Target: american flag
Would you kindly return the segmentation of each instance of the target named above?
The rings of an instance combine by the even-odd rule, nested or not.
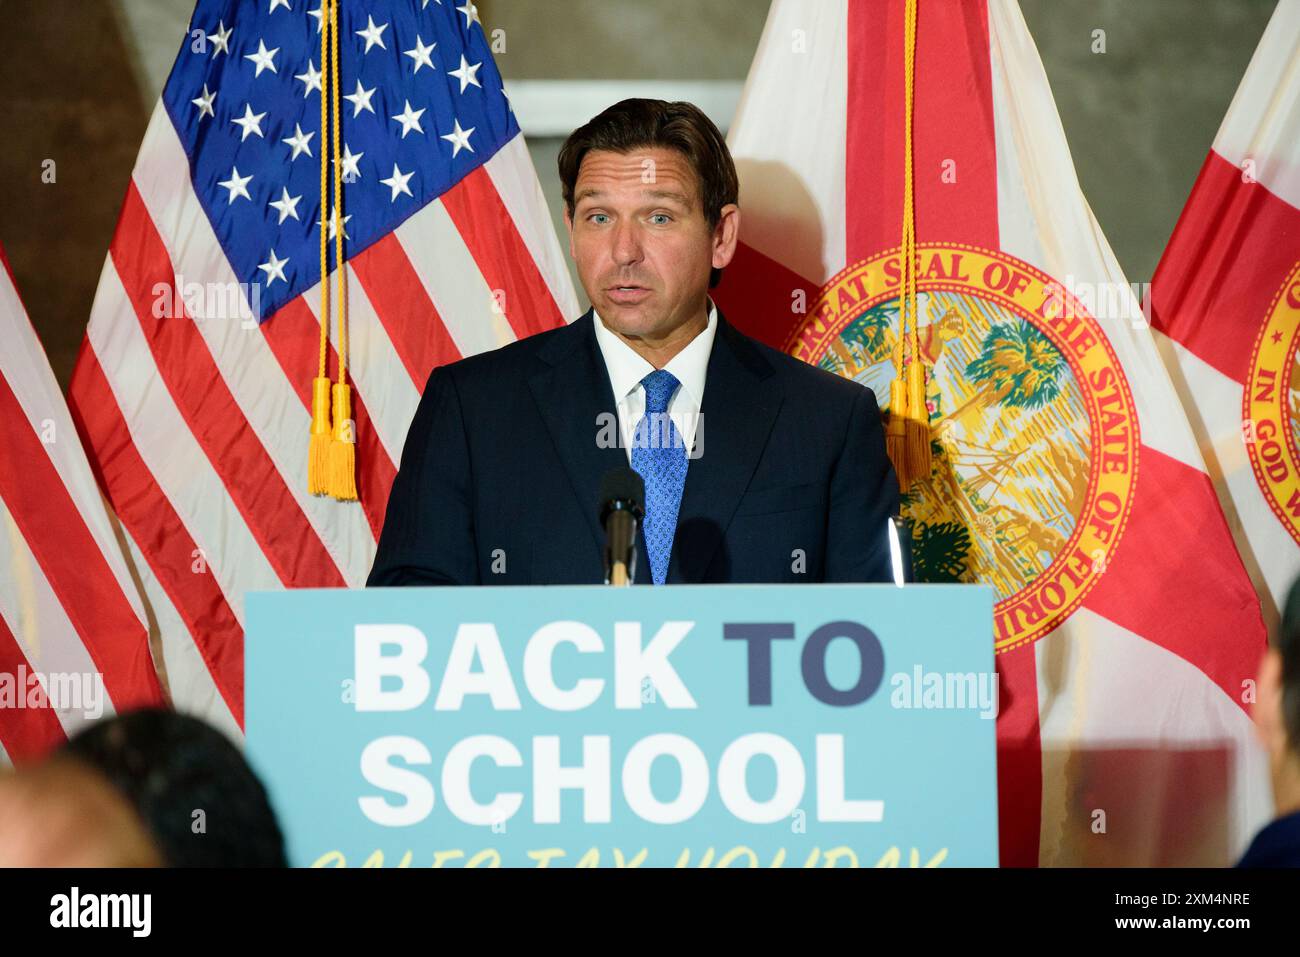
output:
[[[163,695],[150,655],[147,619],[59,387],[24,310],[2,249],[0,251],[0,378],[0,762],[35,758],[63,741],[85,721],[129,707],[161,704]]]
[[[360,587],[369,569],[407,429],[428,374],[437,366],[561,324],[577,312],[577,302],[532,164],[473,3],[446,0],[341,0],[339,7],[342,211],[326,221],[345,236],[349,381],[353,390],[359,503],[308,495],[307,470],[312,381],[317,371],[320,313],[321,160],[329,145],[321,127],[321,89],[332,81],[320,49],[329,9],[321,0],[200,0],[142,145],[106,262],[70,392],[74,414],[142,584],[174,703],[238,735],[243,715],[242,629],[245,592],[286,587]],[[339,362],[331,341],[330,375]]]

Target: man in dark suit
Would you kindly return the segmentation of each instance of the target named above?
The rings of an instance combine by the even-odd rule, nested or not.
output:
[[[892,580],[886,522],[898,510],[899,486],[887,456],[877,401],[870,390],[760,344],[731,327],[707,295],[735,253],[739,220],[737,176],[726,143],[713,123],[691,104],[626,99],[572,133],[559,158],[571,252],[593,308],[573,323],[434,370],[411,426],[368,585],[601,583],[605,575],[598,499],[603,475],[629,463],[646,481],[646,513],[639,535],[638,583],[763,582],[863,582]]]
[[[1268,754],[1277,817],[1257,834],[1239,863],[1240,867],[1257,868],[1300,867],[1300,582],[1298,578],[1289,590],[1275,639],[1264,655],[1257,683],[1257,695],[1253,714],[1259,736]]]

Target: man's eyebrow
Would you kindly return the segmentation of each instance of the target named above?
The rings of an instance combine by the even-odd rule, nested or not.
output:
[[[665,199],[674,201],[685,207],[690,207],[690,200],[682,194],[673,191],[657,190],[649,190],[643,194],[654,199]],[[602,191],[592,188],[588,188],[577,193],[574,198],[574,205],[586,199],[597,199],[607,195]]]
[[[682,194],[676,192],[659,190],[647,191],[647,195],[657,198],[672,200],[685,207],[690,205],[688,198]]]

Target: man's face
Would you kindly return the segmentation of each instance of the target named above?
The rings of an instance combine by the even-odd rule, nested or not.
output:
[[[574,212],[564,216],[570,233],[570,251],[587,295],[606,325],[622,336],[662,340],[704,311],[711,268],[724,268],[734,255],[739,214],[735,204],[724,207],[719,224],[711,229],[704,214],[699,181],[687,157],[674,149],[644,148],[625,154],[595,149],[584,156],[574,190]]]

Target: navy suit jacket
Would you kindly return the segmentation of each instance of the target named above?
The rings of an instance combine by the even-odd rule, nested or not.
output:
[[[600,584],[604,579],[598,495],[603,476],[612,468],[629,466],[626,448],[597,441],[601,430],[618,435],[616,405],[589,311],[573,323],[437,368],[432,372],[409,430],[368,585]],[[899,487],[886,453],[878,405],[871,390],[763,345],[732,328],[719,311],[696,441],[701,454],[689,462],[667,578],[668,583],[892,582],[886,520],[899,509]],[[640,585],[651,577],[641,534],[635,578]]]
[[[1295,812],[1270,822],[1257,834],[1237,866],[1243,868],[1300,868],[1300,812]]]

